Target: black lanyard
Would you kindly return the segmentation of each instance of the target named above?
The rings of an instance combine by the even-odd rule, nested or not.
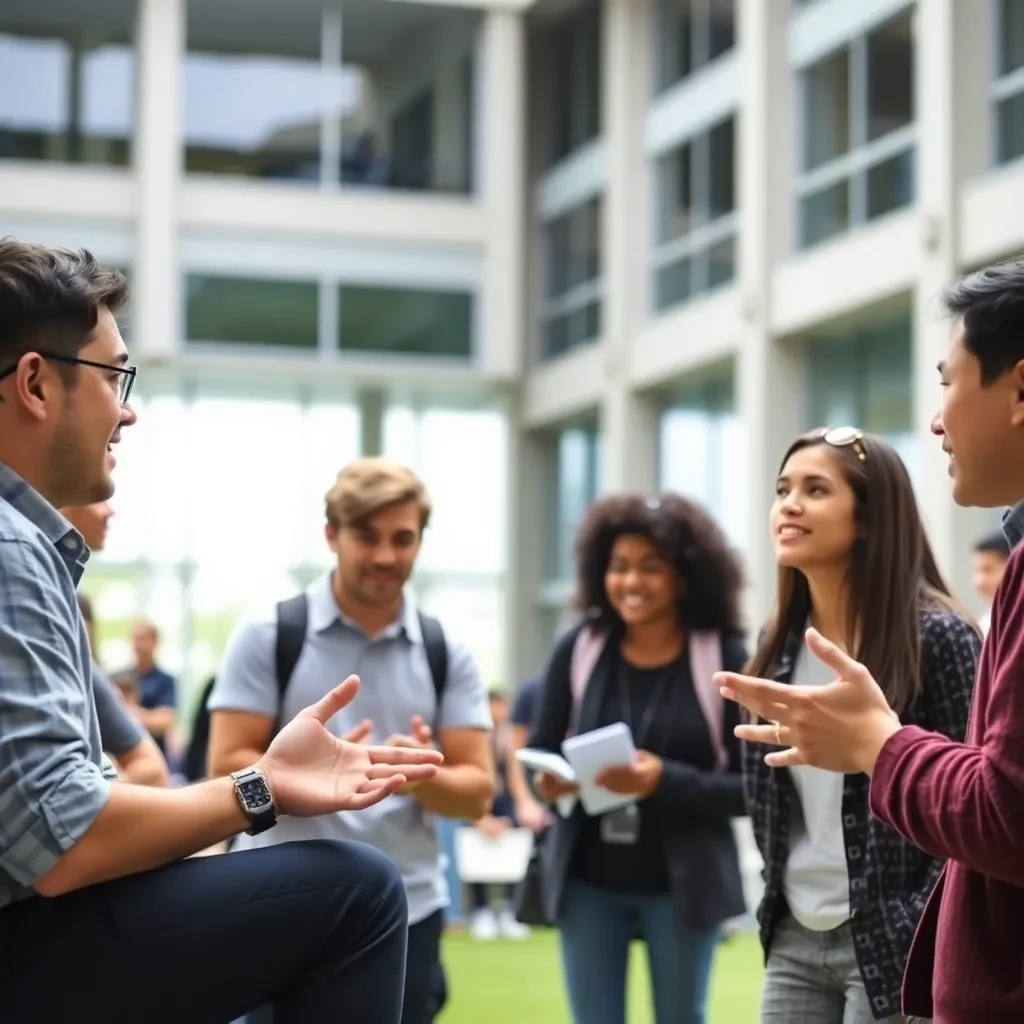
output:
[[[634,732],[634,746],[638,749],[644,749],[644,745],[659,709],[663,690],[668,682],[675,664],[671,664],[662,668],[652,691],[639,726]],[[621,704],[624,721],[633,729],[632,707],[628,677],[630,666],[620,655],[619,662],[619,683]]]

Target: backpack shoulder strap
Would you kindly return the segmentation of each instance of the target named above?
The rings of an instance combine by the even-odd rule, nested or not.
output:
[[[282,703],[305,644],[308,622],[308,604],[306,595],[302,593],[280,602],[276,605],[276,619],[275,666],[279,700]]]
[[[607,641],[607,635],[588,626],[583,626],[578,633],[573,646],[570,665],[570,686],[572,697],[572,708],[570,716],[570,735],[575,731],[578,717],[586,687]]]
[[[427,660],[435,691],[437,709],[439,714],[444,692],[447,684],[448,666],[448,645],[441,623],[436,619],[418,611],[418,616]]]
[[[724,771],[728,766],[729,760],[723,737],[724,721],[724,700],[714,681],[714,675],[722,669],[721,638],[718,633],[703,631],[691,633],[689,640],[689,659],[694,688],[707,724],[715,756],[716,771]]]

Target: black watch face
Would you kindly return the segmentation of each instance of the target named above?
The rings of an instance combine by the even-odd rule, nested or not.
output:
[[[261,777],[255,777],[243,781],[238,784],[238,788],[243,801],[248,808],[253,809],[265,806],[271,802],[271,797],[267,785]]]

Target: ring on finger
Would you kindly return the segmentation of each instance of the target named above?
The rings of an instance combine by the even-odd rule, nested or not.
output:
[[[781,734],[781,723],[777,720],[773,720],[775,743],[781,747],[783,744]]]

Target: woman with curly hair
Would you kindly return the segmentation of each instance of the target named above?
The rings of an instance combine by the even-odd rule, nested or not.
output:
[[[564,976],[574,1024],[623,1024],[630,939],[641,936],[647,945],[656,1024],[703,1024],[708,980],[722,924],[744,912],[738,852],[730,818],[744,814],[739,745],[732,732],[740,719],[736,706],[722,701],[712,677],[716,669],[742,666],[746,659],[738,612],[742,582],[740,567],[720,529],[700,507],[673,494],[654,499],[622,494],[598,501],[588,511],[577,537],[578,603],[584,622],[559,639],[550,661],[530,746],[558,752],[565,737],[623,721],[630,727],[637,752],[635,763],[608,767],[596,780],[608,790],[634,798],[625,808],[590,818],[578,804],[568,818],[557,817],[542,850],[545,910],[560,932]],[[574,789],[541,772],[533,779],[536,790],[549,804]]]
[[[977,629],[950,594],[929,546],[907,470],[896,451],[883,439],[852,428],[814,431],[793,441],[781,462],[769,523],[778,567],[776,607],[747,672],[789,684],[813,686],[831,683],[835,674],[804,650],[803,637],[808,625],[867,665],[903,722],[917,724],[963,742],[981,641]],[[842,775],[806,766],[774,769],[764,762],[774,748],[756,741],[743,743],[746,790],[755,837],[765,864],[765,892],[757,914],[767,963],[761,1013],[762,1024],[867,1024],[874,1019],[900,1023],[900,983],[915,928],[943,864],[904,839],[869,814],[869,778],[863,774]],[[742,726],[740,734],[786,740],[777,724]]]

